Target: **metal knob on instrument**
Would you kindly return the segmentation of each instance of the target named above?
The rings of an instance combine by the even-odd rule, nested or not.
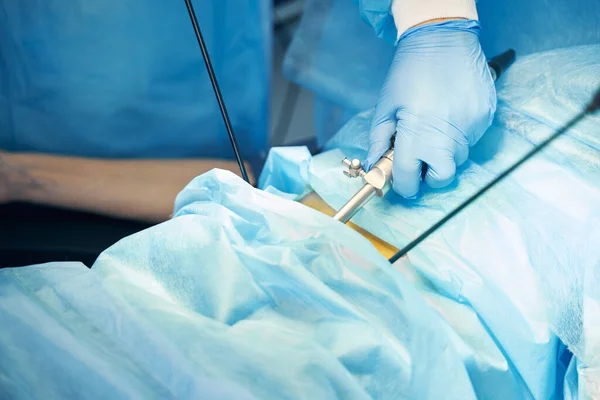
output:
[[[351,160],[347,158],[343,158],[342,163],[348,168],[343,171],[345,175],[351,178],[355,178],[361,176],[363,176],[365,173],[362,167],[361,163],[359,159],[355,159]]]
[[[363,170],[360,161],[356,159],[351,161],[345,157],[341,162],[348,167],[344,172],[345,175],[354,178],[359,176],[363,177],[364,185],[361,190],[357,193],[335,214],[333,218],[344,223],[353,217],[372,197],[377,196],[381,197],[385,195],[391,186],[394,149],[389,149],[367,173]]]

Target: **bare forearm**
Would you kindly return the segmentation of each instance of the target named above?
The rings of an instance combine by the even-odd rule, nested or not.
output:
[[[175,196],[193,178],[214,168],[227,169],[238,173],[236,163],[227,161],[214,160],[108,160],[62,157],[33,154],[6,154],[8,163],[11,167],[11,198],[15,200],[39,203],[115,216],[154,222],[158,222],[168,219],[172,209]]]

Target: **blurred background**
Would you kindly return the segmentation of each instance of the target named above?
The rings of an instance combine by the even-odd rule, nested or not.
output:
[[[273,146],[300,144],[305,144],[312,148],[316,147],[314,119],[314,98],[311,92],[285,78],[283,72],[283,62],[286,51],[290,44],[301,17],[305,0],[274,0],[274,35],[273,58],[273,75],[271,113],[271,142]]]
[[[90,267],[100,252],[120,239],[151,226],[151,224],[131,220],[112,218],[91,213],[66,210],[48,206],[17,203],[0,205],[0,268],[20,266],[53,261],[81,261]],[[304,0],[274,0],[272,27],[273,32],[271,100],[270,105],[270,140],[273,146],[294,145],[307,145],[311,150],[316,151],[314,120],[314,101],[312,93],[287,79],[283,75],[283,59],[299,23],[304,5]],[[261,165],[267,153],[262,153],[259,159],[253,163],[258,169]],[[199,50],[195,47],[191,49],[199,56]],[[218,123],[222,123],[219,116]]]

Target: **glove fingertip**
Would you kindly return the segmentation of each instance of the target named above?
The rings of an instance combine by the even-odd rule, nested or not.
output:
[[[417,198],[419,192],[420,184],[421,180],[419,175],[410,173],[404,173],[396,177],[394,177],[393,186],[394,191],[402,197],[406,199],[413,199]]]
[[[380,143],[376,143],[371,145],[366,159],[364,163],[365,169],[367,171],[371,169],[372,167],[381,157],[388,149]]]
[[[434,189],[440,189],[445,187],[452,183],[455,178],[456,172],[456,165],[453,160],[448,159],[444,162],[438,162],[438,164],[434,166],[429,166],[427,173],[425,177],[425,183],[430,187]]]

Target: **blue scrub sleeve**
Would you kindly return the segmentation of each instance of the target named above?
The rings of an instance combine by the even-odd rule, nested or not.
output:
[[[395,42],[397,36],[397,32],[391,12],[392,0],[354,0],[358,3],[361,18],[371,26],[377,36],[391,43]]]

